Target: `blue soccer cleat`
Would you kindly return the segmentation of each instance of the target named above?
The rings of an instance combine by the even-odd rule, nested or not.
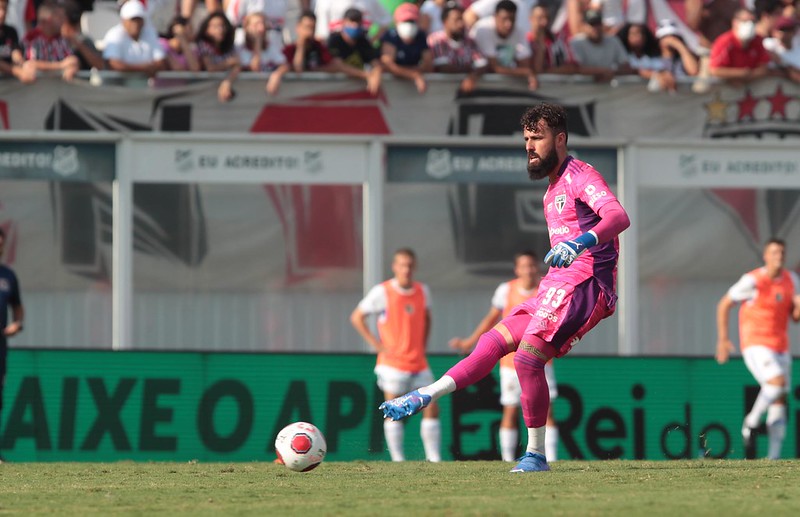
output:
[[[550,468],[544,455],[536,453],[526,452],[520,459],[518,464],[510,471],[511,473],[528,472],[534,472],[549,471]]]
[[[394,421],[397,421],[417,413],[430,404],[432,399],[429,395],[421,395],[417,389],[402,396],[385,402],[380,405],[379,409],[383,411],[384,417],[389,418]]]

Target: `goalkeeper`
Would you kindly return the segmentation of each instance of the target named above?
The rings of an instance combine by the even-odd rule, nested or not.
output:
[[[544,207],[552,248],[544,259],[551,267],[540,283],[537,296],[517,306],[493,328],[480,337],[474,351],[434,383],[383,403],[380,407],[386,417],[398,420],[416,413],[443,395],[468,386],[485,377],[505,354],[516,351],[514,363],[522,389],[521,405],[528,436],[526,452],[511,472],[549,471],[545,453],[545,423],[550,405],[549,392],[544,370],[548,359],[565,355],[584,334],[614,312],[616,304],[616,276],[619,247],[618,235],[630,225],[627,214],[602,177],[592,166],[568,155],[566,111],[561,106],[543,103],[528,109],[521,120],[528,161],[528,175],[533,180],[548,178],[549,186],[544,198]]]

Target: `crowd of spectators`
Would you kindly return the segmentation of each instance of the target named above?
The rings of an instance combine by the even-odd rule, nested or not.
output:
[[[684,78],[712,76],[739,85],[770,75],[800,81],[800,42],[797,0],[671,0],[682,7],[682,15],[653,20],[645,0],[429,0],[398,2],[394,0],[205,0],[120,0],[119,22],[95,39],[81,33],[81,17],[93,0],[0,0],[0,73],[30,84],[43,74],[59,74],[66,81],[74,80],[79,70],[104,69],[150,78],[162,71],[217,72],[222,75],[217,98],[225,103],[235,96],[234,83],[241,72],[267,72],[266,93],[276,94],[286,73],[322,72],[341,73],[364,82],[370,93],[378,93],[384,73],[411,82],[419,93],[426,92],[428,73],[462,73],[461,90],[472,91],[484,73],[507,75],[535,90],[541,74],[585,75],[598,82],[611,82],[620,75],[642,76],[650,91],[674,91]],[[174,2],[174,16],[166,24],[153,21],[153,11],[169,1]],[[286,27],[290,2],[300,8],[294,27]]]

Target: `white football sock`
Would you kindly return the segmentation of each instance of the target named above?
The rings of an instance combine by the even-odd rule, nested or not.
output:
[[[518,430],[515,428],[510,428],[500,427],[499,433],[501,456],[502,460],[508,462],[513,462],[516,458],[516,452],[518,444]]]
[[[399,462],[405,461],[403,446],[404,436],[404,426],[403,422],[399,421],[384,420],[384,431],[385,437],[392,461]]]
[[[786,431],[786,406],[783,404],[774,404],[769,407],[767,414],[767,425],[769,441],[768,458],[776,460],[781,458],[781,451]]]
[[[424,418],[421,420],[420,431],[427,461],[432,462],[441,462],[441,426],[439,418]]]
[[[428,395],[432,397],[433,402],[442,396],[454,392],[456,389],[456,384],[452,377],[445,375],[432,384],[419,389],[419,393],[423,395]]]
[[[526,452],[537,453],[545,456],[545,441],[546,427],[542,426],[537,428],[528,428],[528,442]]]
[[[785,391],[784,387],[771,384],[763,384],[755,401],[750,411],[745,419],[745,424],[752,429],[759,426],[762,415],[767,411],[768,407],[780,397]]]
[[[557,460],[557,455],[559,435],[558,428],[557,426],[546,426],[545,443],[546,459],[550,462]]]

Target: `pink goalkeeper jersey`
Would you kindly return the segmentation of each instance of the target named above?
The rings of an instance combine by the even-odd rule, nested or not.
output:
[[[563,165],[558,180],[549,186],[544,198],[545,215],[548,226],[551,247],[561,242],[573,239],[592,229],[601,220],[597,213],[603,205],[617,200],[599,172],[587,163],[568,156]],[[612,300],[616,298],[615,294],[616,269],[619,251],[619,241],[616,237],[611,241],[592,247],[577,258],[571,266],[566,268],[550,268],[547,275],[551,281],[559,281],[573,285],[577,285],[594,276]]]

